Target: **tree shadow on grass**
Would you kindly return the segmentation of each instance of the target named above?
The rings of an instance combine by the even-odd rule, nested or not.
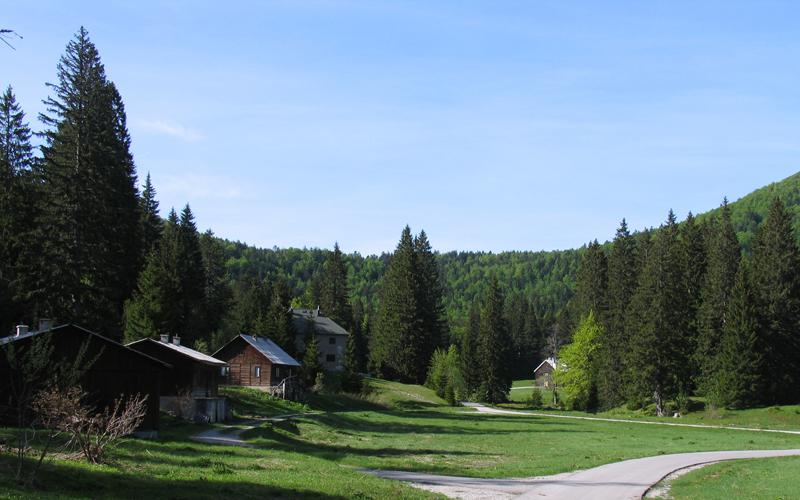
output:
[[[284,499],[304,498],[325,500],[344,499],[348,497],[339,495],[332,495],[302,488],[292,489],[269,485],[263,485],[241,480],[214,480],[214,472],[209,471],[209,476],[199,479],[176,480],[163,477],[149,476],[139,473],[121,473],[107,467],[77,467],[62,463],[55,462],[44,465],[33,488],[25,488],[16,486],[4,470],[0,468],[0,478],[4,484],[3,493],[15,496],[46,499],[77,498],[97,498],[112,499],[133,498],[212,499],[225,498],[250,499],[275,498]],[[6,457],[0,457],[0,465],[5,465],[10,460]]]
[[[583,429],[574,431],[575,423],[571,422],[535,421],[526,426],[526,421],[512,418],[491,416],[485,417],[463,417],[435,412],[377,412],[377,418],[371,418],[371,414],[359,415],[357,411],[347,413],[330,413],[307,416],[295,420],[314,422],[342,432],[352,432],[361,433],[365,432],[402,434],[479,435],[506,435],[533,432],[580,432],[589,433],[594,431]],[[510,428],[500,428],[499,424],[516,424]],[[387,415],[390,419],[380,418]],[[432,422],[437,419],[441,422]]]

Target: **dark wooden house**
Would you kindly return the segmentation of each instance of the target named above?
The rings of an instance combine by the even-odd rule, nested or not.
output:
[[[212,355],[229,364],[223,383],[227,385],[256,387],[267,390],[279,384],[285,379],[297,375],[300,364],[292,357],[271,340],[265,337],[240,334],[234,338]]]
[[[5,348],[11,343],[16,352],[20,353],[29,348],[32,343],[41,339],[48,342],[52,347],[53,364],[60,362],[72,362],[78,358],[82,347],[87,345],[83,360],[94,360],[80,381],[81,388],[88,393],[88,401],[99,409],[112,405],[115,399],[139,394],[147,396],[147,414],[137,433],[142,436],[156,436],[159,426],[159,399],[162,374],[171,368],[170,365],[145,354],[130,349],[117,342],[73,324],[67,324],[54,327],[47,326],[34,331],[28,331],[26,327],[18,327],[17,334],[0,339],[0,348]],[[6,382],[13,373],[5,355],[0,355],[0,407],[4,406],[10,396]]]
[[[535,383],[534,385],[538,387],[549,388],[553,387],[553,373],[556,368],[556,362],[555,358],[550,357],[541,362],[534,370],[534,377]]]
[[[319,354],[319,360],[324,369],[328,371],[343,371],[348,336],[349,332],[330,318],[324,315],[319,307],[315,309],[291,309],[292,315],[292,323],[296,333],[295,343],[298,352],[303,352],[305,348],[305,341],[312,330],[317,343]]]
[[[127,347],[169,364],[171,368],[161,382],[160,406],[162,410],[178,415],[184,418],[213,422],[226,420],[227,410],[226,397],[219,397],[218,386],[227,363],[180,344],[180,338],[174,336],[171,343],[167,335],[162,335],[160,341],[147,338],[128,344]]]

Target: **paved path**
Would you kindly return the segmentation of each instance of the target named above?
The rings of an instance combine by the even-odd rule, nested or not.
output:
[[[543,477],[522,479],[482,479],[431,475],[397,471],[367,471],[380,477],[410,482],[415,486],[455,498],[470,499],[500,499],[513,498],[532,499],[599,500],[639,499],[654,485],[673,472],[687,467],[726,460],[750,458],[762,458],[800,455],[800,449],[788,450],[736,451],[702,452],[665,455],[630,460],[609,464],[586,470]]]
[[[380,477],[410,482],[416,486],[452,497],[465,499],[552,498],[571,500],[639,499],[654,485],[673,472],[690,467],[726,460],[800,455],[800,449],[788,450],[754,450],[684,453],[635,459],[609,464],[586,470],[542,477],[518,479],[484,479],[434,475],[397,471],[366,471]],[[478,412],[503,415],[524,415],[656,425],[663,425],[698,428],[713,428],[794,434],[800,434],[800,431],[790,431],[661,422],[566,415],[555,415],[493,408],[475,403],[462,403]]]

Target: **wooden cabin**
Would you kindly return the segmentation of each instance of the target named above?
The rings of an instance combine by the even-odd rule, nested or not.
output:
[[[160,408],[179,417],[207,422],[219,422],[227,419],[227,399],[219,396],[218,387],[227,363],[180,344],[180,337],[173,337],[171,343],[168,335],[162,335],[160,340],[146,338],[129,344],[126,346],[169,364],[172,368],[166,373],[161,385]]]
[[[317,343],[319,354],[319,360],[323,368],[327,371],[343,371],[346,352],[346,346],[349,332],[334,321],[322,313],[319,307],[315,309],[291,309],[293,326],[296,334],[295,343],[298,352],[305,352],[305,340],[312,329]]]
[[[10,345],[19,353],[27,349],[36,341],[44,338],[52,347],[52,363],[71,362],[78,359],[82,346],[87,345],[83,359],[87,362],[94,360],[80,380],[81,388],[87,392],[87,401],[101,409],[113,404],[116,399],[137,394],[146,395],[147,413],[137,432],[141,437],[156,437],[159,426],[159,400],[161,377],[170,369],[170,365],[145,354],[128,348],[106,337],[73,324],[67,324],[54,327],[46,326],[32,332],[25,327],[17,327],[17,334],[0,339],[0,349]],[[12,377],[11,368],[5,355],[0,354],[0,409],[10,398],[10,388],[4,383]]]
[[[244,386],[260,388],[267,390],[279,384],[285,379],[297,375],[300,365],[297,361],[271,340],[265,337],[242,334],[235,337],[212,356],[229,364],[222,381],[224,385]]]
[[[549,388],[553,387],[553,373],[556,368],[556,361],[554,358],[550,357],[541,362],[535,369],[534,372],[535,386],[545,388]]]

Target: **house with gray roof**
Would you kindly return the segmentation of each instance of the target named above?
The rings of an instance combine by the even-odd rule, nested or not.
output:
[[[226,385],[245,386],[260,388],[267,390],[279,385],[285,380],[298,374],[300,363],[282,349],[274,342],[266,337],[241,334],[235,337],[224,346],[214,353],[213,357],[228,363],[222,383]]]
[[[346,346],[349,333],[329,317],[325,316],[319,307],[315,309],[291,309],[293,326],[296,334],[295,343],[298,352],[304,352],[306,338],[313,332],[314,338],[316,339],[320,356],[320,361],[324,369],[328,371],[343,371],[346,350]]]
[[[127,347],[169,364],[171,368],[162,379],[159,402],[161,410],[171,413],[183,418],[212,422],[223,421],[227,416],[227,399],[218,393],[218,386],[227,366],[227,363],[181,344],[179,337],[174,336],[171,341],[168,335],[161,335],[160,340],[146,338],[127,344]]]

